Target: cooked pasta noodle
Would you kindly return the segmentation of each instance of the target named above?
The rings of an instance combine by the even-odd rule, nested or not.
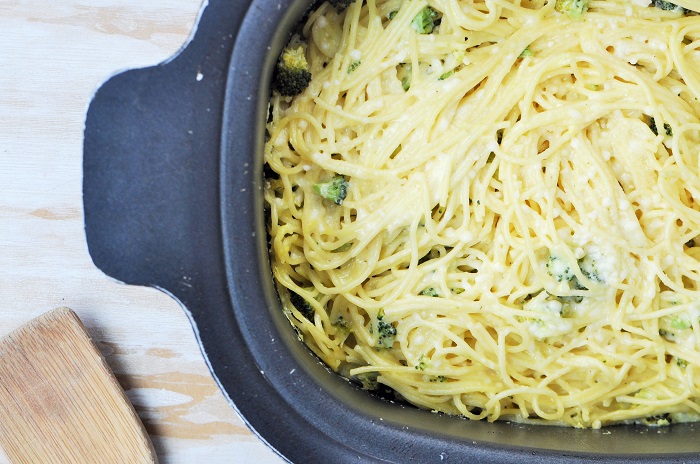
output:
[[[554,0],[359,0],[340,13],[326,2],[310,13],[299,33],[313,79],[304,92],[292,98],[272,92],[265,157],[266,167],[265,195],[271,241],[272,268],[287,315],[306,344],[332,369],[370,385],[383,384],[416,406],[475,419],[544,420],[575,427],[594,427],[623,422],[662,423],[700,420],[700,181],[700,15],[679,9],[663,10],[644,0],[591,0],[580,18],[557,10]],[[347,183],[346,197],[331,201],[318,188],[334,179]],[[418,18],[427,11],[435,23],[430,31],[419,30]],[[698,0],[677,0],[678,5],[700,12]]]

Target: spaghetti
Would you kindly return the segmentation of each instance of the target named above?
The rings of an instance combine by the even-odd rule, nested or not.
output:
[[[642,0],[591,0],[578,16],[562,10],[551,0],[358,0],[340,13],[327,2],[311,12],[300,33],[312,77],[308,89],[293,98],[272,93],[264,162],[268,165],[265,187],[273,271],[287,315],[306,344],[330,367],[369,386],[381,383],[419,407],[475,419],[544,420],[563,425],[595,428],[624,421],[654,424],[700,420],[700,16],[680,8],[665,10]],[[344,182],[344,197],[331,200],[319,192],[333,180]],[[700,10],[697,0],[677,0],[681,7]]]

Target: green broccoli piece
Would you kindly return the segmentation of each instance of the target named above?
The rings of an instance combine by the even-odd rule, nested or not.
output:
[[[604,279],[600,276],[596,260],[592,258],[588,255],[587,255],[577,261],[582,274],[591,281],[600,283],[604,283]]]
[[[671,322],[671,327],[675,329],[682,330],[688,329],[691,328],[692,324],[689,320],[682,318],[678,316],[674,316]]]
[[[430,6],[426,6],[415,16],[411,23],[411,27],[419,34],[428,34],[432,33],[437,25],[439,25],[439,21],[440,13],[431,7]]]
[[[430,360],[427,356],[423,355],[422,354],[420,358],[418,364],[413,367],[417,370],[424,371],[430,364]]]
[[[655,118],[652,117],[649,122],[649,126],[654,135],[658,135],[658,129],[656,123]],[[666,135],[671,136],[673,135],[672,127],[667,123],[664,123],[663,125]]]
[[[438,80],[444,80],[448,78],[452,75],[454,74],[454,70],[451,70],[439,76]]]
[[[373,391],[377,390],[379,385],[377,379],[379,375],[375,372],[369,372],[365,373],[359,374],[355,376],[355,380],[359,382],[363,390]]]
[[[653,5],[658,8],[665,10],[674,10],[678,8],[678,6],[674,3],[668,1],[662,0],[654,0]]]
[[[549,275],[555,278],[557,282],[570,281],[575,277],[575,275],[569,266],[564,262],[556,256],[550,255],[546,264],[547,271]]]
[[[290,291],[290,301],[297,310],[309,321],[313,321],[315,310],[308,301],[298,294],[296,292]]]
[[[570,266],[561,259],[554,255],[550,255],[545,266],[549,275],[553,277],[559,282],[570,282],[570,287],[579,290],[588,290],[578,279]],[[594,282],[603,283],[604,279],[599,275],[596,260],[587,255],[577,261],[578,266],[584,276],[588,279]]]
[[[274,87],[282,96],[294,96],[304,91],[309,84],[312,78],[305,55],[304,47],[301,45],[297,45],[299,46],[286,48],[282,53],[278,62],[276,70],[276,75],[274,83]]]
[[[354,1],[355,0],[328,0],[329,4],[335,8],[338,13],[342,12],[351,5]]]
[[[567,282],[570,289],[588,291],[589,289],[579,280],[571,266],[566,263],[560,258],[554,255],[550,255],[545,266],[549,275],[555,278],[559,282]],[[599,283],[605,282],[598,272],[596,260],[587,255],[577,261],[577,264],[582,273],[588,280]],[[563,318],[568,310],[567,307],[573,303],[581,303],[584,297],[582,295],[562,296],[551,295],[553,298],[561,302],[565,309],[562,314]]]
[[[530,57],[534,56],[534,53],[529,49],[531,48],[527,47],[520,53],[519,58]]]
[[[687,8],[681,7],[674,3],[664,0],[654,0],[652,5],[663,10],[672,11],[679,11],[685,14],[691,12]]]
[[[346,198],[348,186],[348,182],[343,175],[336,175],[328,182],[316,184],[313,187],[315,192],[325,199],[329,200],[337,205],[341,205]]]
[[[559,12],[565,13],[573,19],[580,19],[585,12],[587,11],[588,7],[588,0],[556,0],[555,6],[555,10]]]
[[[348,70],[347,73],[349,74],[356,70],[359,65],[360,67],[361,61],[354,61],[348,66]]]
[[[397,77],[401,80],[401,84],[404,91],[408,91],[411,85],[412,75],[412,65],[408,63],[401,63],[397,68]]]
[[[671,419],[669,413],[664,413],[640,419],[639,422],[640,423],[647,426],[667,426],[671,423]]]
[[[378,321],[377,325],[378,339],[378,346],[382,348],[392,348],[397,332],[396,328],[392,324],[382,321]]]
[[[338,316],[337,320],[331,324],[334,328],[335,327],[338,332],[344,335],[348,335],[351,331],[350,323],[341,315],[339,316]]]
[[[420,295],[434,297],[439,297],[439,294],[437,290],[433,287],[429,287],[427,288],[426,288],[420,292]]]

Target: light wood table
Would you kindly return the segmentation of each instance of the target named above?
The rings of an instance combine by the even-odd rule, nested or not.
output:
[[[92,96],[102,82],[120,70],[153,65],[177,52],[194,31],[201,0],[0,0],[0,225],[0,336],[9,332],[32,318],[58,306],[70,306],[83,320],[149,431],[162,463],[277,463],[283,461],[250,432],[217,388],[207,368],[186,315],[174,300],[154,289],[126,286],[107,277],[92,264],[85,240],[82,204],[82,149],[85,114]],[[8,462],[0,450],[0,463]]]

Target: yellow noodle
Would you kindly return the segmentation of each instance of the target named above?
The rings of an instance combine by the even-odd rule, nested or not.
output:
[[[302,38],[313,78],[307,90],[292,98],[272,93],[265,160],[272,172],[264,182],[273,271],[287,315],[306,344],[333,369],[369,384],[380,382],[419,407],[475,419],[541,420],[574,427],[597,427],[620,422],[664,423],[700,419],[700,201],[700,41],[700,14],[660,10],[644,1],[592,0],[580,19],[556,11],[554,0],[357,0],[341,13],[325,3],[307,17]],[[313,187],[338,175],[348,181],[347,196],[340,205],[323,198]],[[419,34],[410,23],[428,5],[440,14],[440,23],[431,34]],[[700,12],[698,0],[677,0],[680,6]],[[310,307],[296,308],[289,296],[297,293]]]

